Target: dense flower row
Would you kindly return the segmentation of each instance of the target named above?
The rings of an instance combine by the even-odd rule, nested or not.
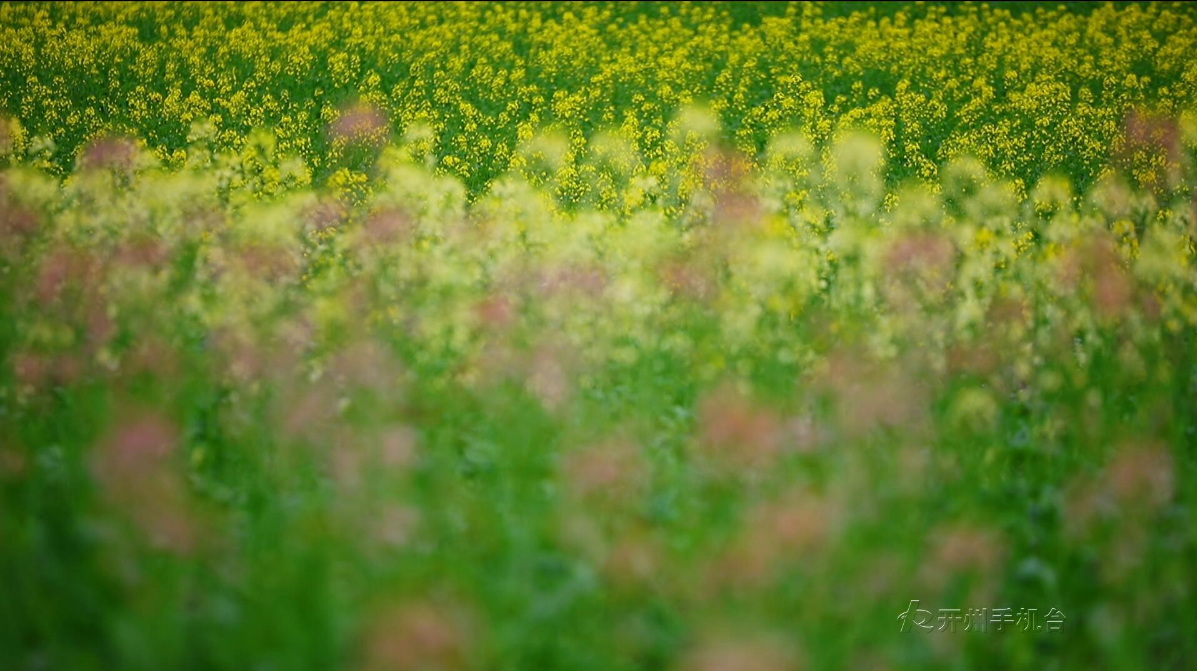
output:
[[[517,163],[521,146],[547,126],[561,134],[562,195],[568,198],[588,184],[579,170],[601,130],[618,130],[640,161],[639,174],[657,178],[680,160],[669,125],[680,105],[709,103],[735,147],[754,155],[779,128],[795,126],[819,142],[845,129],[864,128],[879,135],[893,158],[890,177],[937,179],[938,166],[961,155],[977,156],[995,173],[1026,186],[1055,171],[1086,187],[1102,173],[1128,110],[1135,106],[1175,117],[1197,104],[1197,20],[1184,3],[1142,3],[1013,11],[994,5],[880,7],[847,13],[815,2],[776,6],[628,3],[337,3],[220,4],[216,3],[6,3],[0,7],[0,109],[21,122],[21,151],[65,171],[72,169],[79,149],[95,136],[123,133],[142,138],[159,158],[182,163],[192,124],[207,123],[220,147],[239,149],[252,128],[274,127],[281,151],[302,157],[322,182],[340,168],[325,129],[341,107],[359,99],[382,109],[396,132],[429,132],[439,168],[462,179],[472,194]],[[1143,182],[1159,177],[1150,157],[1136,157]]]

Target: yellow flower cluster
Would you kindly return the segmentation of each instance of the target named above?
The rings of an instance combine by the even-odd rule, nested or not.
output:
[[[593,180],[579,164],[614,132],[640,163],[637,174],[659,179],[665,167],[689,160],[673,122],[680,106],[707,103],[737,149],[755,155],[780,128],[798,128],[820,143],[843,129],[864,129],[879,135],[892,158],[889,178],[937,178],[938,166],[959,155],[977,156],[997,175],[1033,185],[1044,174],[1059,171],[1083,186],[1094,182],[1114,150],[1128,110],[1141,107],[1175,117],[1197,102],[1197,20],[1180,4],[1156,3],[1010,11],[997,5],[923,6],[844,12],[813,2],[768,9],[713,4],[553,6],[539,3],[166,4],[8,3],[0,8],[0,109],[21,122],[30,141],[22,147],[64,170],[72,168],[77,150],[98,135],[124,134],[140,137],[159,158],[181,162],[193,123],[208,124],[219,147],[238,149],[254,128],[273,128],[281,152],[303,158],[321,181],[346,166],[326,128],[346,105],[363,103],[379,109],[393,130],[427,129],[438,165],[478,193],[497,175],[518,164],[527,140],[549,126],[566,142],[558,162],[560,196],[574,201]],[[1167,169],[1141,157],[1145,182]]]

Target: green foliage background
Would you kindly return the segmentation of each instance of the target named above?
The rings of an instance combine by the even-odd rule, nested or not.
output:
[[[1197,15],[1186,4],[574,3],[11,3],[0,5],[0,455],[0,669],[444,670],[1187,669],[1197,654],[1197,261],[1196,257]],[[1031,608],[1065,615],[1061,630],[904,631],[898,616],[917,598],[924,608]]]

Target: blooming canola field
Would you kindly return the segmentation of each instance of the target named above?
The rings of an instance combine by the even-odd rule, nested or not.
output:
[[[444,3],[134,3],[0,4],[0,669],[461,670],[1188,669],[1197,654],[1197,64],[1197,12],[1182,3]]]

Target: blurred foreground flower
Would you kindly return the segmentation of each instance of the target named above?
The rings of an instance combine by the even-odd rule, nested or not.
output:
[[[477,642],[478,629],[473,616],[461,605],[429,600],[397,604],[379,613],[368,626],[365,633],[363,667],[367,671],[457,671],[471,668],[471,649]]]
[[[565,455],[562,470],[565,482],[572,494],[582,501],[617,505],[635,501],[646,491],[648,476],[643,458],[635,444],[623,439],[611,439]]]
[[[121,137],[105,137],[94,141],[85,149],[80,158],[80,167],[86,170],[110,170],[124,173],[128,173],[135,167],[139,151],[135,142],[129,138]]]
[[[360,143],[372,145],[380,145],[385,143],[388,136],[389,124],[383,112],[373,105],[362,103],[357,103],[342,110],[330,126],[330,132],[335,140],[349,144]]]
[[[786,643],[782,637],[756,633],[744,636],[734,636],[729,633],[714,633],[703,636],[682,659],[678,667],[679,671],[799,671],[805,667],[793,645]]]
[[[782,448],[783,428],[778,417],[770,410],[756,406],[728,383],[702,396],[697,408],[698,442],[700,453],[715,469],[730,468],[733,472],[746,473],[766,469],[776,460]]]
[[[180,432],[172,422],[155,413],[136,412],[119,421],[114,429],[95,446],[92,460],[93,472],[106,500],[123,516],[130,520],[152,546],[181,554],[192,553],[200,539],[201,528],[192,507],[187,486],[177,469],[175,453],[180,443]]]

